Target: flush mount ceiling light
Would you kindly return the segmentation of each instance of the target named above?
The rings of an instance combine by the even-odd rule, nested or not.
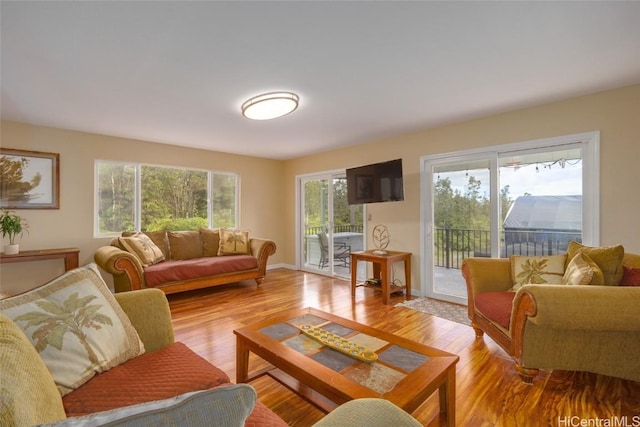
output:
[[[298,106],[299,96],[290,92],[270,92],[253,97],[242,104],[241,109],[243,115],[247,118],[255,120],[266,120],[281,117],[294,111]]]

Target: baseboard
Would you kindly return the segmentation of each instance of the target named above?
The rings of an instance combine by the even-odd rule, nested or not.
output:
[[[270,270],[280,268],[284,268],[292,270],[297,270],[297,268],[293,265],[281,263],[277,264],[271,264],[267,265],[267,271]]]

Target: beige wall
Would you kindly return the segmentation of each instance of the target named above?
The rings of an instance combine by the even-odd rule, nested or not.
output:
[[[53,211],[42,210],[20,211],[30,222],[30,234],[20,241],[22,249],[79,246],[81,264],[91,262],[94,250],[109,239],[93,239],[93,165],[95,159],[137,161],[159,164],[231,171],[241,174],[241,225],[256,235],[269,237],[277,241],[278,251],[270,264],[295,264],[295,179],[297,175],[350,167],[402,157],[405,174],[405,201],[368,205],[368,212],[373,216],[370,225],[382,223],[388,226],[392,238],[391,249],[414,252],[412,274],[415,289],[420,285],[420,235],[419,160],[421,156],[600,130],[600,194],[601,208],[600,243],[604,245],[623,243],[627,251],[640,253],[640,233],[637,160],[640,154],[640,85],[629,87],[432,129],[282,162],[69,131],[2,122],[2,147],[61,153],[61,209]],[[4,290],[36,285],[63,271],[58,260],[49,262],[2,265],[0,284]]]
[[[350,167],[402,157],[405,176],[405,201],[367,205],[368,213],[372,215],[371,225],[386,224],[391,235],[390,249],[408,251],[414,253],[412,273],[413,288],[418,289],[420,282],[420,194],[419,169],[421,156],[506,144],[591,131],[600,131],[600,199],[601,205],[600,244],[607,245],[622,243],[627,251],[640,253],[640,208],[638,162],[640,155],[640,85],[638,85],[531,108],[497,115],[396,137],[297,159],[287,162],[285,175],[286,205],[293,207],[295,202],[295,175]],[[295,230],[288,226],[285,230],[285,262],[293,263],[295,259]],[[293,224],[295,214],[292,207],[286,211],[285,223]]]
[[[283,162],[147,142],[8,122],[2,122],[0,145],[7,148],[60,153],[60,210],[20,210],[19,214],[29,221],[29,233],[19,240],[21,250],[48,248],[75,247],[80,248],[80,265],[92,262],[96,248],[108,243],[109,239],[93,238],[94,190],[94,163],[95,159],[140,162],[162,165],[179,166],[235,172],[239,174],[241,182],[240,217],[240,226],[249,230],[252,235],[272,238],[280,248],[283,243],[284,196],[281,190],[284,174]],[[2,264],[0,274],[0,290],[12,293],[36,286],[65,271],[61,260],[23,263]],[[284,252],[280,251],[270,260],[272,264],[282,262]],[[109,284],[111,278],[104,275]]]

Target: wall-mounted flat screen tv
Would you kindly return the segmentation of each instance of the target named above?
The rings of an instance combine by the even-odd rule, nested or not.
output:
[[[403,180],[402,159],[395,160],[352,168],[346,170],[347,184],[347,198],[350,205],[357,204],[397,201],[404,201],[403,184]]]

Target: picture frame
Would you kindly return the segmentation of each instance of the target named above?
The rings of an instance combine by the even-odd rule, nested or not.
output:
[[[59,209],[60,189],[59,178],[60,164],[60,155],[56,153],[0,148],[0,208],[5,209]]]

